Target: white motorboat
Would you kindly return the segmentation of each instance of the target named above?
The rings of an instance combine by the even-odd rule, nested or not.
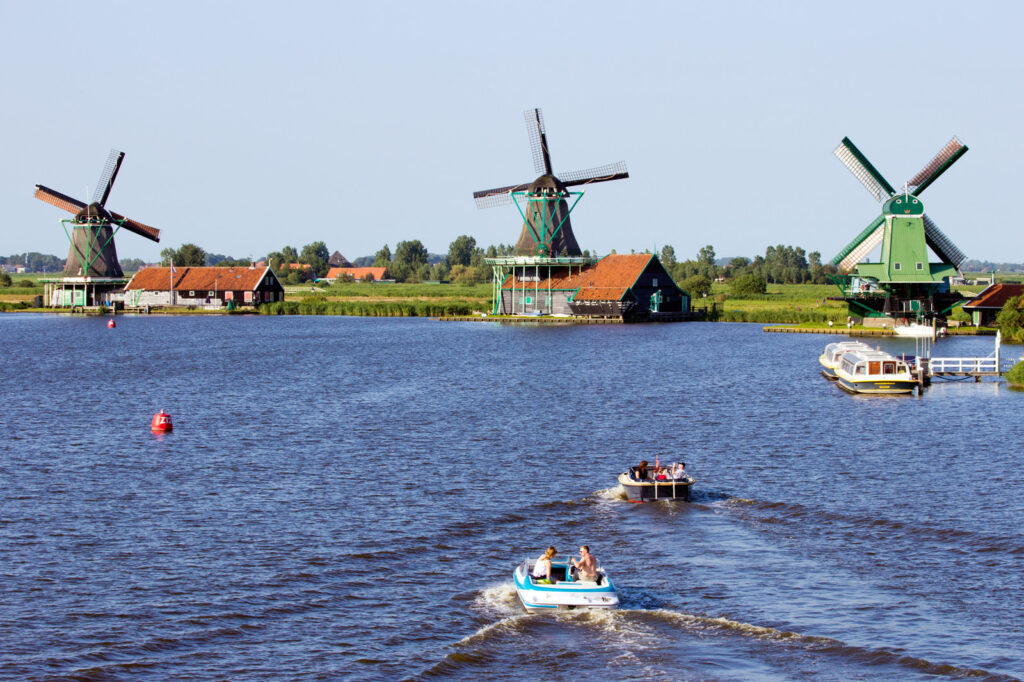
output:
[[[862,342],[856,341],[844,341],[828,344],[819,358],[819,362],[822,366],[822,372],[827,379],[836,381],[837,377],[835,371],[839,365],[843,354],[850,351],[871,350],[870,346]]]
[[[532,577],[534,560],[526,559],[514,570],[513,576],[518,596],[525,609],[530,612],[540,612],[564,609],[614,609],[618,607],[619,602],[615,587],[603,568],[598,568],[596,581],[582,581],[573,576],[575,569],[571,569],[569,562],[552,560],[551,582]]]
[[[915,323],[903,325],[898,325],[894,327],[894,333],[898,336],[916,338],[934,338],[936,335],[936,329],[931,326]]]
[[[883,394],[910,394],[917,386],[917,382],[907,363],[902,360],[882,351],[849,351],[843,354],[839,365],[836,370],[837,382],[841,388],[852,393]]]

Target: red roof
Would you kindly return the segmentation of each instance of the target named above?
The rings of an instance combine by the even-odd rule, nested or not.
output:
[[[170,267],[148,267],[137,272],[127,284],[125,290],[167,291],[170,287],[173,279],[173,286],[176,291],[187,290],[255,290],[265,274],[275,277],[268,267],[185,267],[177,266],[172,274]]]
[[[374,280],[380,280],[385,278],[386,267],[338,267],[329,269],[326,279],[334,279],[343,274],[349,274],[355,279],[365,279],[367,274],[371,274]]]
[[[545,277],[539,282],[516,280],[513,286],[510,274],[501,285],[503,289],[519,288],[547,290],[569,290],[580,289],[572,299],[577,301],[592,300],[596,301],[621,300],[627,291],[638,279],[653,258],[653,254],[610,254],[594,265],[584,267],[580,273],[579,269],[563,267],[553,268],[550,279]],[[544,274],[544,267],[539,270]]]
[[[1024,294],[1024,284],[999,283],[991,285],[987,287],[973,299],[963,305],[964,308],[994,308],[1001,309],[1010,298]]]

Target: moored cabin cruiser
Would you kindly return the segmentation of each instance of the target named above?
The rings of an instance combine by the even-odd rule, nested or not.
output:
[[[843,354],[850,351],[863,350],[871,350],[871,347],[862,342],[854,341],[846,341],[827,344],[824,351],[819,357],[819,362],[822,366],[822,373],[828,380],[837,380],[835,371],[839,364]]]
[[[867,351],[850,351],[843,354],[836,370],[837,383],[844,389],[853,393],[878,394],[908,394],[913,391],[917,383],[906,362],[882,351],[869,350]]]
[[[533,577],[535,563],[527,558],[514,571],[513,576],[518,597],[526,610],[530,612],[541,612],[562,609],[614,609],[618,607],[619,601],[614,585],[603,568],[597,567],[596,580],[581,580],[568,561],[562,562],[551,560],[551,580]]]

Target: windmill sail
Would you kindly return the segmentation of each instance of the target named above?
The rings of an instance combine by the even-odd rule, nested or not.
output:
[[[844,137],[841,143],[834,151],[835,156],[841,161],[876,199],[880,204],[895,194],[895,190],[875,168],[852,142],[848,137]]]
[[[881,214],[871,223],[832,260],[832,264],[838,266],[841,271],[850,271],[877,246],[882,242],[884,234],[885,215]]]
[[[501,205],[513,204],[513,198],[510,192],[519,191],[524,191],[529,188],[530,183],[522,183],[520,184],[473,192],[473,196],[477,206],[480,209],[493,207]]]
[[[926,213],[923,217],[925,232],[925,236],[927,244],[940,258],[943,262],[958,268],[967,258],[938,227]]]
[[[541,110],[538,108],[524,111],[524,118],[526,123],[529,141],[533,158],[535,172],[541,175],[549,175],[553,174],[552,166],[546,138],[546,131]]]
[[[954,136],[921,171],[908,181],[911,193],[918,195],[946,171],[962,156],[968,151],[968,147],[964,145]]]
[[[629,176],[624,160],[616,163],[606,165],[590,169],[570,172],[559,175],[559,179],[567,186],[575,186],[587,184],[628,178]]]
[[[34,193],[35,198],[39,199],[45,202],[69,212],[76,214],[87,206],[86,204],[61,193],[41,185],[36,185],[36,189]]]
[[[124,157],[124,153],[114,149],[111,149],[108,159],[103,169],[99,180],[95,189],[92,201],[104,206],[108,198],[118,171]]]

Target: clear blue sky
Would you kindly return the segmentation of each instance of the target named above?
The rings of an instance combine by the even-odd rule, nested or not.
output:
[[[65,256],[68,242],[58,221],[68,214],[31,197],[36,182],[87,200],[111,147],[127,153],[108,206],[164,231],[160,245],[125,232],[117,239],[119,256],[155,260],[162,248],[193,242],[212,252],[245,257],[320,240],[352,259],[406,239],[420,239],[431,252],[443,253],[457,235],[472,234],[481,245],[514,242],[521,224],[513,206],[476,210],[472,191],[534,179],[522,110],[543,108],[555,173],[626,160],[631,178],[590,187],[572,217],[579,245],[602,254],[672,245],[683,259],[710,242],[719,256],[756,256],[775,243],[802,246],[829,259],[877,215],[878,205],[831,153],[847,134],[894,185],[903,185],[954,133],[971,149],[923,195],[929,215],[970,258],[1024,262],[1018,198],[1024,124],[1022,93],[1024,3],[526,2],[25,3],[3,0],[0,202],[5,212],[0,254],[35,251]]]

